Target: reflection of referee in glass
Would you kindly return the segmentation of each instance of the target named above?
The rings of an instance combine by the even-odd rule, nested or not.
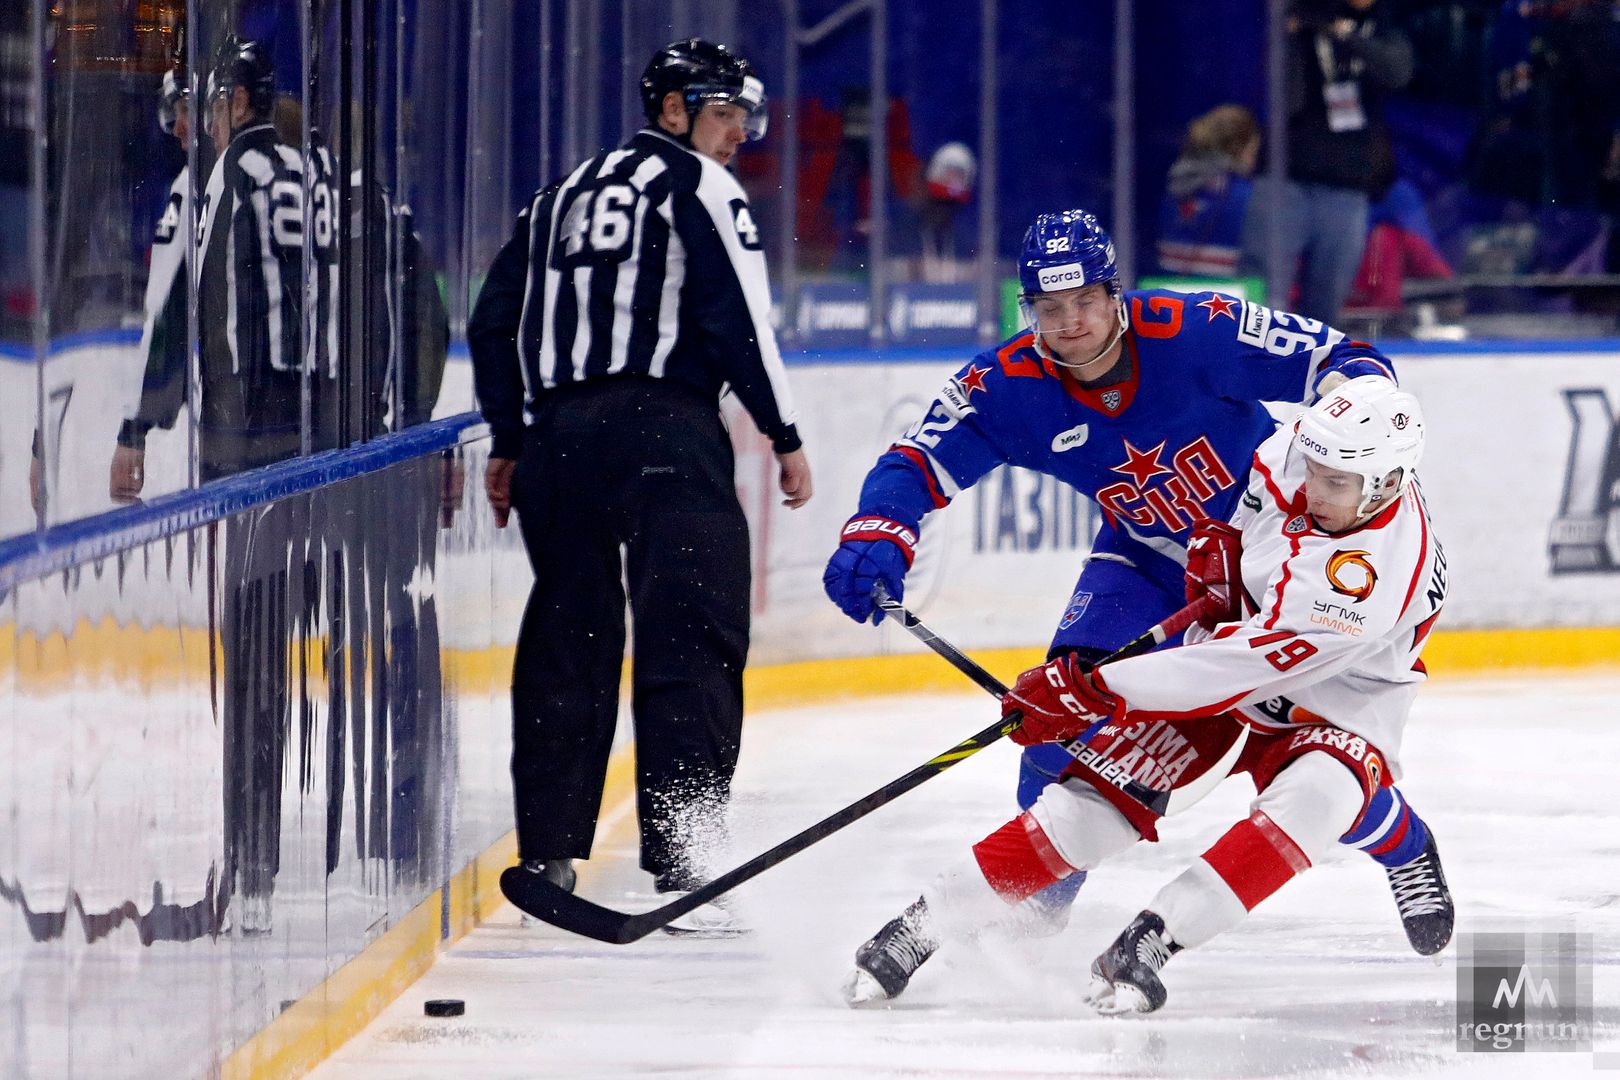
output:
[[[184,398],[188,354],[186,328],[188,287],[182,270],[192,231],[192,178],[188,161],[174,178],[153,238],[145,297],[145,319],[139,355],[147,360],[140,403],[151,415],[141,415],[139,410],[123,422],[110,468],[109,494],[114,502],[125,503],[137,498],[144,485],[144,436],[154,426],[172,427]],[[159,116],[162,130],[177,140],[183,152],[189,147],[191,115],[185,71],[177,65],[164,73],[161,84]]]
[[[261,44],[232,37],[223,45],[209,80],[205,117],[218,157],[202,192],[198,232],[198,456],[200,480],[210,481],[294,456],[299,451],[301,414],[302,180],[298,151],[279,142],[271,122],[275,72]],[[307,500],[288,499],[236,514],[225,522],[222,621],[225,859],[221,897],[235,898],[233,924],[243,934],[270,930],[270,897],[279,867],[281,800],[287,735],[291,719],[289,646],[290,612],[303,609],[304,549],[309,533]],[[149,366],[140,415],[149,417],[150,396],[159,390]],[[141,485],[132,477],[126,495],[137,495]],[[168,399],[175,412],[183,393]]]
[[[486,485],[500,525],[515,508],[536,577],[519,636],[513,683],[513,767],[520,860],[571,889],[571,860],[590,853],[614,728],[624,641],[625,578],[634,619],[633,694],[642,863],[662,893],[691,888],[702,870],[686,858],[686,829],[718,821],[736,764],[742,719],[742,674],[748,648],[750,572],[747,526],[735,494],[733,453],[716,404],[728,384],[775,447],[786,506],[799,507],[811,496],[811,484],[774,335],[761,239],[743,191],[725,167],[746,138],[763,134],[764,88],[747,63],[722,47],[694,38],[659,50],[640,82],[648,125],[623,146],[584,162],[563,181],[535,195],[489,273],[468,330],[479,398],[494,435]]]
[[[297,150],[280,142],[271,121],[275,77],[268,54],[260,43],[231,38],[222,49],[211,77],[204,121],[218,156],[200,199],[198,242],[198,456],[200,480],[209,481],[295,456],[299,452],[302,397],[301,338],[303,217],[302,164]],[[145,436],[153,426],[172,427],[185,397],[186,363],[155,347],[150,352],[137,414],[120,432],[111,485],[113,498],[129,502],[140,495]],[[156,318],[153,339],[183,340],[184,281]]]

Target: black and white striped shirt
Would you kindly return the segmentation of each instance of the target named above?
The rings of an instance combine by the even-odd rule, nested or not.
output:
[[[487,277],[467,330],[479,399],[494,436],[494,456],[516,458],[521,440],[525,408],[556,387],[625,375],[670,379],[719,396],[729,384],[779,453],[799,448],[794,409],[770,319],[770,297],[761,237],[743,190],[725,168],[659,131],[645,128],[624,146],[589,159],[559,183],[536,193]]]
[[[303,362],[302,345],[303,259],[303,166],[298,150],[279,142],[267,121],[238,132],[212,170],[200,205],[198,286],[200,335],[200,453],[205,477],[233,472],[293,456],[299,448]]]

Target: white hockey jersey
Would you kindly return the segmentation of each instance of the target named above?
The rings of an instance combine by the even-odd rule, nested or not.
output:
[[[130,377],[122,394],[121,416],[130,419],[139,418],[144,373],[151,369],[159,379],[169,366],[166,354],[176,349],[183,355],[186,314],[184,300],[185,289],[181,274],[192,232],[191,176],[188,166],[182,168],[172,183],[161,216],[155,227],[144,297],[144,316],[142,334],[136,354],[138,364],[130,369]],[[154,359],[154,350],[161,354]]]
[[[145,316],[141,355],[146,356],[153,333],[154,324],[158,322],[180,272],[190,240],[192,218],[190,193],[191,184],[189,166],[182,168],[172,183],[163,212],[155,228],[144,300]]]
[[[1257,450],[1248,488],[1231,522],[1242,530],[1246,621],[1189,630],[1183,646],[1108,665],[1103,672],[1108,688],[1124,699],[1133,719],[1179,718],[1235,710],[1261,730],[1279,730],[1325,721],[1370,741],[1382,751],[1397,779],[1402,734],[1413,697],[1426,675],[1419,653],[1443,606],[1448,584],[1445,558],[1415,478],[1401,499],[1360,527],[1337,535],[1321,532],[1306,512],[1304,458],[1290,451],[1293,433],[1290,425],[1268,438]]]

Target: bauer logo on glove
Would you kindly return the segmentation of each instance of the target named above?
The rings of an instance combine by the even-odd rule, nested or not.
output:
[[[905,577],[914,560],[918,531],[904,523],[870,513],[853,516],[841,529],[839,546],[830,559],[823,576],[824,587],[830,599],[851,618],[859,622],[880,623],[884,616],[882,609],[876,607],[873,598],[874,586],[882,584],[887,594],[897,602],[903,598]]]
[[[907,556],[909,566],[917,541],[916,533],[900,523],[881,517],[856,517],[845,523],[841,537],[843,541],[866,541],[882,539],[899,544]]]

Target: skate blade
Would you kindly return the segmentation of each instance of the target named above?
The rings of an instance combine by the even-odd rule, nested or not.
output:
[[[873,976],[863,969],[856,968],[845,980],[841,987],[842,997],[851,1008],[862,1008],[885,1005],[890,999],[887,994]]]
[[[1107,1015],[1113,1011],[1115,1000],[1115,992],[1113,984],[1094,977],[1082,995],[1083,1002],[1096,1013]]]
[[[700,927],[673,925],[667,925],[661,928],[666,935],[679,938],[698,940],[725,939],[747,936],[753,932],[751,928],[744,926],[724,926]]]
[[[1100,1015],[1124,1017],[1147,1014],[1154,1011],[1147,998],[1135,987],[1125,982],[1112,987],[1106,997],[1099,997],[1092,1006]]]
[[[1453,935],[1453,924],[1446,924],[1442,931],[1419,932],[1415,937],[1409,928],[1407,934],[1409,943],[1415,952],[1421,956],[1437,958],[1450,942]]]

